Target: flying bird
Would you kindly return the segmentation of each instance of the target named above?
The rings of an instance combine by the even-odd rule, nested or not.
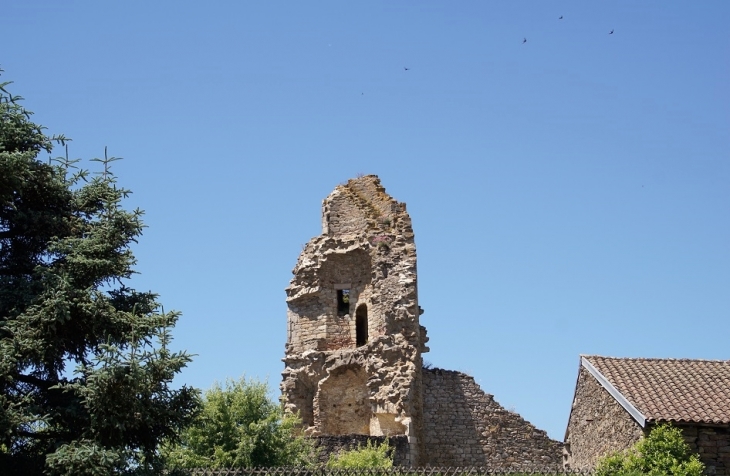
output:
[[[563,18],[562,14],[559,18],[559,20],[562,20]]]
[[[609,32],[609,36],[610,35],[614,34],[614,30],[613,29]]]
[[[525,44],[527,41],[526,37],[525,39],[524,37],[523,40],[522,44]]]

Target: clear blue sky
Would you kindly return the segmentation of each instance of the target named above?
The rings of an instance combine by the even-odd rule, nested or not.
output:
[[[107,145],[121,183],[135,192],[126,204],[145,209],[148,228],[135,250],[139,262],[133,287],[158,292],[166,308],[184,312],[175,334],[176,345],[198,355],[178,380],[200,387],[244,374],[268,379],[275,390],[279,383],[285,339],[285,289],[302,245],[320,232],[320,202],[336,185],[360,173],[378,174],[390,195],[407,203],[414,224],[419,262],[419,294],[432,351],[423,357],[435,366],[469,372],[488,393],[558,439],[563,439],[581,353],[619,356],[730,359],[730,1],[567,1],[169,2],[3,1],[0,19],[0,65],[39,123],[73,138],[69,155],[88,159],[100,156]]]

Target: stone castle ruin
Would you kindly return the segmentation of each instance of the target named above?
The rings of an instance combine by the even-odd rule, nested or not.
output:
[[[471,377],[458,372],[422,368],[422,354],[428,351],[426,330],[418,321],[423,311],[418,304],[416,250],[411,220],[404,205],[388,195],[376,175],[368,175],[351,180],[335,189],[323,202],[322,234],[309,241],[300,255],[293,272],[294,276],[287,290],[287,339],[281,388],[286,410],[300,414],[305,433],[324,441],[340,441],[348,437],[391,437],[401,442],[397,463],[412,466],[480,466],[496,469],[561,469],[562,446],[515,413],[507,411],[481,390]]]

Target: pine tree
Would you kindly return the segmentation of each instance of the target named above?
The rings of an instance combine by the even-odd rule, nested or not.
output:
[[[92,174],[67,157],[43,162],[38,155],[50,153],[54,145],[66,146],[66,137],[45,135],[44,128],[30,121],[31,114],[20,105],[21,98],[7,93],[8,82],[0,84],[0,474],[55,474],[78,475],[157,472],[161,465],[157,449],[163,440],[172,440],[192,420],[199,407],[198,391],[186,386],[173,390],[172,379],[190,360],[188,353],[170,351],[171,332],[180,314],[162,311],[154,293],[136,291],[127,286],[136,262],[129,245],[136,242],[143,228],[142,211],[122,209],[122,202],[131,192],[119,186],[111,168],[112,158],[97,159],[99,171]]]

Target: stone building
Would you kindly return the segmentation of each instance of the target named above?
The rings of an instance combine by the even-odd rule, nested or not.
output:
[[[650,431],[658,423],[669,422],[682,429],[685,440],[705,464],[709,475],[730,476],[730,361],[674,359],[622,358],[594,356],[581,356],[575,393],[565,437],[564,457],[566,465],[575,470],[592,469],[600,457],[612,452],[628,448]]]
[[[323,202],[322,233],[306,244],[293,271],[294,276],[287,290],[287,339],[281,388],[283,401],[288,411],[299,413],[307,434],[319,438],[319,446],[340,445],[351,435],[374,437],[395,437],[406,444],[398,463],[412,466],[423,465],[484,466],[496,469],[557,468],[561,467],[561,445],[514,413],[505,410],[479,388],[472,378],[457,372],[423,369],[421,354],[428,351],[426,330],[418,320],[423,311],[418,304],[416,253],[413,230],[405,204],[396,201],[386,193],[377,176],[371,175],[351,180],[337,187]]]

